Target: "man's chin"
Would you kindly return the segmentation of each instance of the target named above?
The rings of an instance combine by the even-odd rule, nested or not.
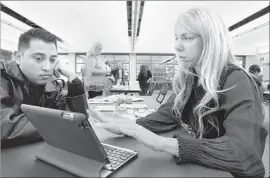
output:
[[[37,81],[36,84],[39,85],[45,85],[52,80],[39,80],[41,81]]]

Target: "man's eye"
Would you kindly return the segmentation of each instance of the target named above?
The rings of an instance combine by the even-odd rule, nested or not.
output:
[[[56,60],[57,59],[51,59],[51,63],[54,63]]]
[[[40,57],[36,57],[34,58],[38,61],[41,61],[43,59]]]

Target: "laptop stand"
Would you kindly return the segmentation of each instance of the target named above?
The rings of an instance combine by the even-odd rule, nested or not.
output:
[[[103,168],[104,163],[93,160],[90,159],[64,150],[45,143],[45,144],[40,147],[35,153],[35,157],[43,161],[61,169],[74,175],[81,177],[106,177],[113,171],[109,171],[104,169]]]

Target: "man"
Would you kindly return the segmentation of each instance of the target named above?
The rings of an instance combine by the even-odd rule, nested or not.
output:
[[[32,124],[28,120],[24,113],[21,111],[20,106],[24,104],[34,105],[44,107],[65,110],[71,110],[77,112],[86,113],[87,105],[83,85],[74,72],[70,71],[69,67],[57,60],[57,40],[55,36],[48,32],[42,29],[36,28],[23,33],[19,38],[18,51],[14,53],[14,59],[10,61],[0,63],[1,75],[1,88],[0,92],[1,108],[1,147],[3,148],[37,141],[42,139]],[[59,73],[68,78],[68,95],[62,95],[62,89],[55,77],[59,77]]]
[[[123,70],[122,65],[123,64],[119,63],[117,64],[117,68],[113,70],[112,69],[112,73],[115,79],[114,84],[114,85],[118,84],[120,85],[124,85],[124,79],[123,81],[124,73],[124,68]]]
[[[263,76],[261,72],[261,70],[259,66],[255,64],[254,64],[250,66],[249,69],[249,73],[250,73],[257,84],[262,93],[264,92],[264,88],[262,84],[262,80]]]

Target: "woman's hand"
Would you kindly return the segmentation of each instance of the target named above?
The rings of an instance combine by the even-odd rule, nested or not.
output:
[[[127,135],[136,139],[140,142],[152,149],[156,151],[162,151],[163,147],[163,143],[162,145],[164,138],[160,136],[159,136],[152,132],[137,124],[132,120],[121,118],[120,119],[104,123],[99,123],[95,124],[96,127],[105,129],[110,132],[120,135]]]
[[[99,122],[106,123],[108,122],[113,121],[113,118],[105,116],[104,114],[100,112],[93,109],[94,108],[89,107],[89,109],[87,111],[88,115],[93,118],[97,121]]]
[[[91,108],[90,108],[88,112],[89,114],[100,122],[95,124],[96,127],[105,129],[108,131],[118,135],[126,135],[134,138],[145,145],[153,150],[158,151],[163,151],[174,155],[178,155],[178,146],[177,139],[173,138],[167,138],[157,135],[154,133],[137,124],[135,120],[131,120],[125,117],[118,113],[114,113],[111,118],[104,115],[100,112],[96,111]]]

